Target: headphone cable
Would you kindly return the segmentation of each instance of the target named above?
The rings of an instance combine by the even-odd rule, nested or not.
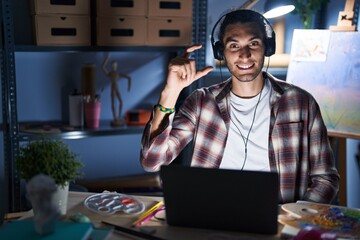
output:
[[[265,72],[268,73],[268,70],[270,62],[270,57],[271,56],[267,57],[267,63]]]
[[[231,112],[230,115],[230,119],[239,132],[243,140],[245,149],[244,152],[245,153],[244,160],[243,164],[240,170],[243,170],[246,163],[247,157],[247,147],[250,133],[253,127],[255,120],[257,109],[259,104],[261,100],[263,90],[265,83],[264,81],[263,84],[263,85],[259,94],[259,98],[256,104],[254,111],[252,122],[246,138],[245,138],[240,130],[240,128],[235,123],[231,117]],[[236,116],[234,113],[234,116],[238,123],[239,123],[242,125],[240,121]],[[231,106],[231,103],[230,104]],[[234,107],[233,108],[234,110]]]
[[[218,61],[220,62],[220,72],[221,82],[223,82],[224,81],[222,71],[222,60]]]

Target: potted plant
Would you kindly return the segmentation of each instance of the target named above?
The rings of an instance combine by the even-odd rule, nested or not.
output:
[[[78,155],[70,150],[67,144],[60,140],[47,138],[39,138],[41,139],[32,140],[19,148],[19,155],[16,159],[16,168],[20,177],[21,178],[27,181],[39,174],[44,174],[53,178],[58,187],[58,191],[54,195],[54,201],[59,201],[60,211],[64,215],[66,212],[67,198],[69,186],[69,183],[81,176],[80,170],[84,165],[78,160]],[[57,200],[57,198],[63,194],[65,194],[62,199]]]
[[[298,13],[300,16],[302,22],[305,29],[310,29],[312,25],[312,20],[314,13],[320,9],[322,5],[329,2],[329,0],[305,0],[307,1],[301,0],[294,0],[293,2],[295,6],[295,9],[293,13]]]

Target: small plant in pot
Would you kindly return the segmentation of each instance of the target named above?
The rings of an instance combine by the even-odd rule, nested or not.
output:
[[[19,150],[19,155],[16,160],[16,168],[20,177],[28,182],[33,177],[40,174],[44,174],[54,179],[54,180],[58,187],[58,191],[54,195],[55,202],[57,197],[64,191],[65,196],[59,202],[61,214],[66,214],[67,196],[69,187],[69,183],[81,176],[80,170],[83,166],[82,162],[79,162],[78,155],[70,150],[67,144],[60,140],[47,138],[41,138],[39,139],[29,141],[26,145],[21,146]]]

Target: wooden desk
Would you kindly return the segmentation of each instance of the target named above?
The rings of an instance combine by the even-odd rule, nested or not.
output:
[[[173,240],[182,239],[190,240],[194,239],[199,240],[236,239],[243,237],[240,239],[280,239],[280,235],[281,225],[279,225],[279,231],[277,235],[265,235],[230,232],[204,229],[188,228],[176,227],[167,225],[165,221],[155,220],[151,220],[146,223],[143,226],[154,228],[156,231],[154,235],[166,239]],[[73,192],[69,192],[67,217],[77,213],[82,213],[89,217],[90,219],[96,227],[101,227],[108,226],[100,222],[104,220],[124,227],[131,228],[131,224],[137,219],[137,215],[131,215],[120,213],[116,213],[112,215],[104,215],[98,214],[86,208],[84,201],[86,198],[95,193]],[[136,196],[139,200],[143,201],[146,207],[146,211],[150,206],[154,205],[156,201],[163,200],[159,197],[141,196]],[[116,231],[113,231],[108,238],[112,240],[119,239],[142,239]],[[32,216],[32,211],[29,211],[22,217],[26,218]]]

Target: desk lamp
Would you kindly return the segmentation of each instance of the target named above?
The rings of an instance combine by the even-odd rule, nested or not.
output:
[[[264,6],[264,15],[267,19],[276,18],[273,24],[273,28],[276,33],[276,39],[277,45],[275,54],[272,58],[271,65],[273,67],[287,67],[289,63],[289,55],[284,53],[285,43],[285,22],[284,18],[278,18],[294,10],[295,8],[294,4],[289,0],[267,0]]]
[[[264,7],[265,13],[262,15],[268,19],[275,18],[286,14],[289,13],[295,9],[295,7],[291,2],[290,0],[267,0]]]

